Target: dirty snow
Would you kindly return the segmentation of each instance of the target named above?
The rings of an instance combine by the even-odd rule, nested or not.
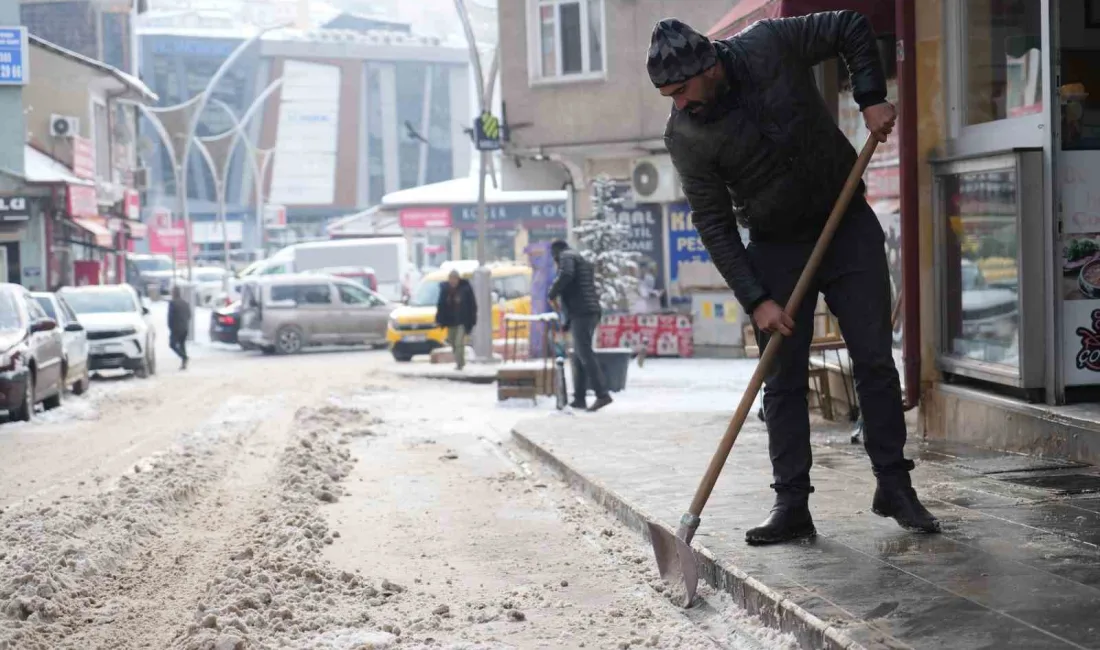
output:
[[[29,425],[0,426],[0,456],[19,459],[0,489],[0,649],[169,648],[180,650],[424,648],[677,648],[792,649],[795,641],[763,626],[724,596],[702,588],[702,606],[685,611],[668,602],[645,543],[511,447],[509,432],[518,419],[556,414],[550,400],[497,403],[494,387],[400,379],[379,370],[393,366],[386,353],[344,352],[285,358],[215,354],[186,374],[163,369],[155,380],[98,382],[86,398],[70,398],[60,410]],[[740,374],[726,363],[707,369],[709,386],[699,386],[700,369],[650,360],[643,369],[631,366],[631,387],[612,408],[682,409],[696,387],[715,399],[735,400]],[[674,405],[654,397],[655,388],[685,398]]]

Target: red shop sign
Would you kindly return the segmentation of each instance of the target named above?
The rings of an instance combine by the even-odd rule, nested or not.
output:
[[[452,217],[450,208],[435,208],[410,208],[401,210],[399,215],[401,227],[408,229],[447,229],[452,227]]]
[[[70,216],[78,218],[83,217],[97,217],[99,213],[98,207],[97,196],[95,187],[78,185],[67,185],[67,210]]]

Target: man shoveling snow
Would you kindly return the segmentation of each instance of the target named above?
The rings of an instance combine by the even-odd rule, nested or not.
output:
[[[906,434],[899,378],[892,358],[891,295],[883,232],[861,189],[852,201],[817,274],[815,286],[792,318],[779,306],[788,300],[858,155],[828,111],[814,81],[813,66],[839,56],[847,64],[855,97],[871,133],[883,143],[895,125],[896,110],[887,100],[886,84],[873,32],[866,17],[854,11],[838,11],[760,22],[728,40],[713,42],[677,19],[662,20],[654,27],[647,66],[653,84],[674,103],[664,138],[692,209],[693,221],[715,265],[753,320],[761,351],[776,332],[787,339],[765,381],[764,405],[777,499],[768,520],[745,535],[749,544],[765,544],[815,536],[816,532],[809,509],[811,455],[808,404],[808,364],[817,292],[823,293],[845,336],[865,423],[866,447],[878,482],[872,510],[915,532],[939,532],[939,521],[920,503],[909,477],[914,464],[903,456]],[[739,237],[738,221],[751,231],[747,249]]]

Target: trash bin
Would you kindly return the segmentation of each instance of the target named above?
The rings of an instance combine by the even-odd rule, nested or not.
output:
[[[627,381],[628,368],[634,352],[629,348],[605,348],[594,351],[607,382],[608,391],[619,392],[625,389]]]

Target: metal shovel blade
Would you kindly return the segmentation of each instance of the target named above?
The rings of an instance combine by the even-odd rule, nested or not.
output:
[[[682,607],[689,607],[696,594],[699,576],[693,550],[687,543],[660,525],[652,522],[647,522],[650,540],[655,554],[660,576],[672,590],[673,601],[679,600]]]

